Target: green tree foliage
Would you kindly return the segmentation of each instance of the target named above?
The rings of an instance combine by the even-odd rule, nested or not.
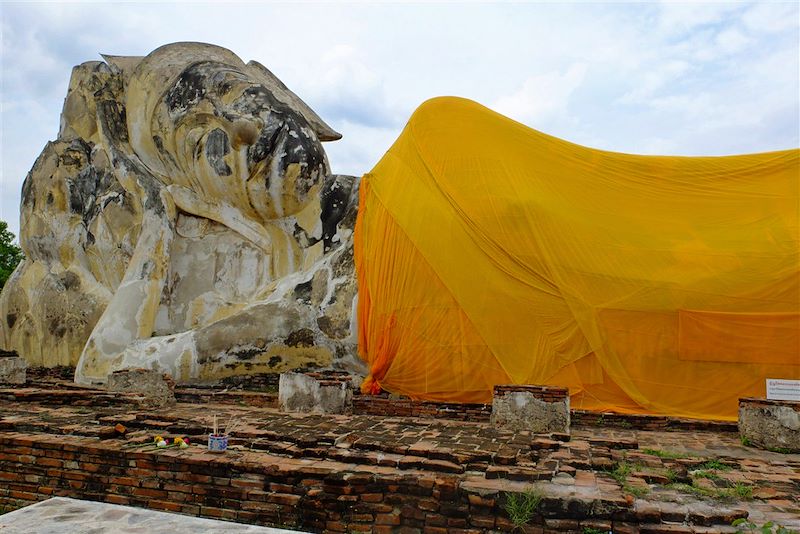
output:
[[[0,220],[0,290],[3,287],[15,268],[22,260],[24,256],[22,250],[13,243],[14,238],[14,234],[8,231],[8,224],[4,221]]]

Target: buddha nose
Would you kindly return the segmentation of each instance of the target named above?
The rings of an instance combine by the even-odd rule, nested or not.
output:
[[[258,138],[259,133],[259,129],[253,121],[241,119],[233,121],[231,128],[232,138],[232,143],[234,150],[238,150],[243,145],[253,145]]]

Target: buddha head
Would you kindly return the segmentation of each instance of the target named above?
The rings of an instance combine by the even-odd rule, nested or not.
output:
[[[202,197],[213,201],[220,200],[237,208],[247,216],[266,221],[296,214],[314,199],[323,179],[330,171],[321,142],[342,137],[331,129],[304,103],[290,91],[267,69],[255,62],[245,63],[228,49],[201,43],[175,43],[161,47],[136,63],[126,80],[125,102],[129,140],[135,155],[166,185],[175,184],[190,188]]]

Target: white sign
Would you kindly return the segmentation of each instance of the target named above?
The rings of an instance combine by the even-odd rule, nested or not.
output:
[[[800,401],[800,380],[776,379],[766,379],[767,400],[777,400]]]

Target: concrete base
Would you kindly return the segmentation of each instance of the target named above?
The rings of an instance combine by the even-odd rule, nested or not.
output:
[[[328,414],[343,414],[352,412],[352,391],[349,377],[335,376],[328,376],[320,374],[282,373],[280,377],[278,398],[280,411],[289,412],[319,413]]]
[[[124,369],[114,372],[108,376],[107,389],[112,392],[137,393],[143,396],[142,404],[152,407],[166,406],[175,404],[174,388],[175,384],[171,377],[158,371],[146,369]]]
[[[24,359],[15,355],[16,353],[5,353],[0,356],[0,383],[5,384],[25,384],[26,380],[26,374],[27,364]]]
[[[563,388],[557,388],[538,386],[518,385],[520,386],[495,386],[492,407],[491,421],[493,425],[538,433],[570,433],[570,416],[568,391]]]
[[[739,409],[738,424],[740,434],[744,441],[761,448],[777,452],[800,453],[800,401],[784,401],[755,398],[744,398],[739,400]]]
[[[200,518],[118,505],[59,497],[55,497],[0,516],[0,530],[5,534],[82,534],[90,532],[144,534],[158,533],[181,534],[193,534],[203,532],[212,532],[216,534],[297,534],[298,531],[293,531]]]

